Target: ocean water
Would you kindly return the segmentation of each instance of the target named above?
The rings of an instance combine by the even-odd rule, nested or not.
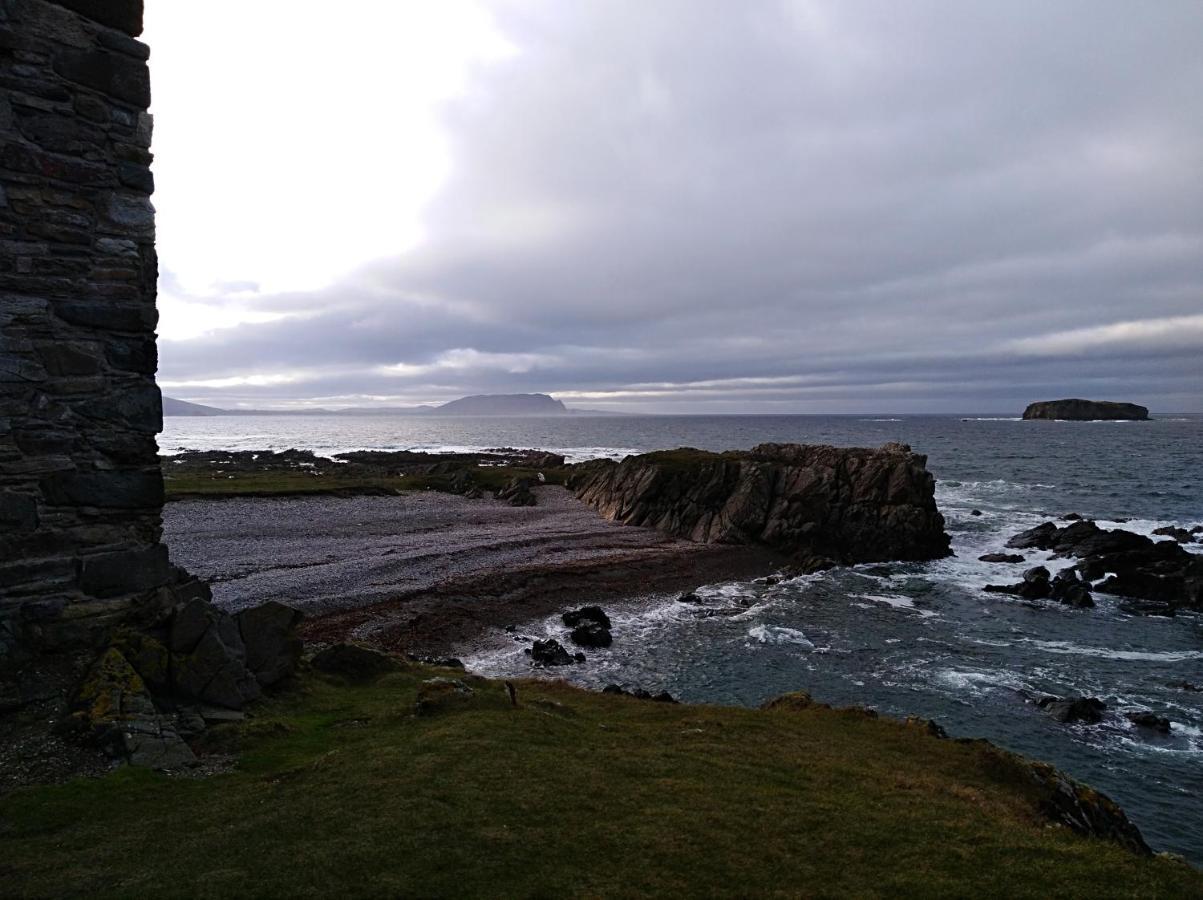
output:
[[[521,446],[561,451],[573,460],[681,446],[720,450],[779,440],[866,446],[901,440],[927,455],[956,556],[928,563],[859,566],[768,585],[733,583],[701,586],[702,605],[678,604],[674,597],[642,597],[610,608],[616,642],[611,649],[590,651],[587,663],[552,673],[593,687],[613,682],[671,692],[689,701],[753,705],[789,690],[805,690],[824,703],[869,705],[886,715],[934,717],[954,736],[985,737],[1009,749],[1052,762],[1121,802],[1155,849],[1175,851],[1203,865],[1203,695],[1171,686],[1184,681],[1203,686],[1203,616],[1135,617],[1122,613],[1114,599],[1096,594],[1097,609],[1080,610],[981,592],[985,583],[1016,581],[1022,568],[1040,563],[1055,571],[1068,563],[1031,550],[1024,566],[977,562],[1016,531],[1070,512],[1145,534],[1164,524],[1203,524],[1203,416],[1163,416],[1146,423],[1029,422],[986,416],[842,416],[654,417],[521,420],[347,417],[273,417],[169,418],[159,444],[166,453],[183,448],[280,449],[296,446],[327,454],[352,449],[449,449]],[[505,634],[466,655],[465,663],[484,674],[530,674],[522,650],[533,637],[565,636],[557,618],[518,623],[521,642]],[[1098,696],[1109,706],[1105,722],[1096,726],[1062,725],[1039,710],[1033,700],[1048,694]],[[1122,713],[1148,709],[1174,722],[1169,736],[1131,726]]]

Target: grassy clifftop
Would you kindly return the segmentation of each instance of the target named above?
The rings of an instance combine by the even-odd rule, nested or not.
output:
[[[306,675],[291,695],[267,703],[243,726],[223,726],[241,750],[235,771],[206,779],[174,778],[128,769],[103,779],[21,791],[0,801],[0,883],[6,896],[451,896],[812,895],[1203,896],[1203,877],[1179,861],[1136,856],[1111,843],[1078,836],[1040,816],[1029,786],[983,745],[935,739],[919,729],[849,711],[781,708],[769,711],[670,705],[590,693],[555,683],[518,682],[516,709],[501,683],[413,666],[361,687]],[[423,685],[434,675],[463,679],[471,695],[452,684]],[[419,690],[434,697],[429,714],[414,714]]]

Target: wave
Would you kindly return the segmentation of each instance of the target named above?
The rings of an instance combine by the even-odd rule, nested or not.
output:
[[[781,626],[773,626],[761,624],[748,630],[747,635],[761,644],[782,645],[795,645],[814,650],[814,645],[802,631]]]
[[[1144,651],[1089,647],[1082,646],[1066,641],[1047,641],[1024,638],[1020,642],[1034,646],[1046,652],[1065,655],[1075,655],[1132,661],[1177,662],[1192,660],[1203,660],[1203,651],[1182,650],[1178,651]]]

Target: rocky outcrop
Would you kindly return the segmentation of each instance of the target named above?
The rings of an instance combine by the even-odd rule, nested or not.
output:
[[[1131,613],[1171,613],[1177,609],[1203,610],[1203,555],[1189,552],[1174,539],[1154,541],[1148,537],[1121,529],[1105,530],[1092,521],[1082,520],[1060,528],[1049,521],[1016,535],[1006,543],[1011,548],[1051,550],[1062,556],[1082,559],[1075,567],[1085,581],[1094,583],[1090,590],[1132,598],[1143,603],[1126,607]]]
[[[1149,412],[1146,407],[1131,403],[1106,401],[1092,401],[1080,399],[1066,399],[1062,400],[1037,402],[1028,405],[1023,414],[1023,420],[1058,420],[1081,421],[1110,420],[1127,420],[1144,421],[1149,419]]]
[[[568,485],[577,495],[613,521],[656,528],[662,532],[698,542],[766,545],[801,560],[823,556],[837,563],[931,559],[949,555],[949,539],[934,499],[934,479],[926,468],[926,457],[901,444],[888,444],[879,449],[843,448],[790,444],[762,444],[749,451],[721,453],[684,449],[628,457],[619,463],[604,459],[576,466]]]

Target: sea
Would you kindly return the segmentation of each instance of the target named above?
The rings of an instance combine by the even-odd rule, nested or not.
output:
[[[941,561],[854,566],[768,585],[740,581],[697,586],[702,604],[682,604],[673,596],[635,598],[607,609],[614,623],[614,647],[589,652],[587,663],[553,673],[593,688],[612,683],[668,692],[685,701],[753,706],[782,693],[803,689],[824,703],[872,707],[884,715],[932,717],[954,737],[981,737],[1033,758],[1049,761],[1118,801],[1156,850],[1175,852],[1203,866],[1203,694],[1181,687],[1183,682],[1203,687],[1203,616],[1147,617],[1126,615],[1114,598],[1096,594],[1097,608],[1085,611],[981,591],[986,583],[1013,583],[1025,567],[1042,563],[1054,571],[1071,563],[1029,550],[1024,566],[978,562],[1019,530],[1072,513],[1146,535],[1162,525],[1203,524],[1203,415],[1157,416],[1150,422],[1030,422],[998,416],[748,416],[535,417],[526,419],[353,416],[167,418],[159,446],[168,454],[185,449],[310,449],[322,455],[357,449],[444,451],[528,446],[562,453],[571,461],[685,446],[711,450],[744,449],[765,441],[872,447],[898,440],[926,455],[955,555]],[[519,624],[518,635],[501,635],[463,657],[469,668],[486,675],[532,674],[522,650],[534,638],[565,635],[557,616]],[[1105,720],[1095,726],[1054,722],[1034,701],[1047,695],[1097,697],[1107,704]],[[1136,727],[1123,714],[1149,710],[1173,722],[1168,735]]]

